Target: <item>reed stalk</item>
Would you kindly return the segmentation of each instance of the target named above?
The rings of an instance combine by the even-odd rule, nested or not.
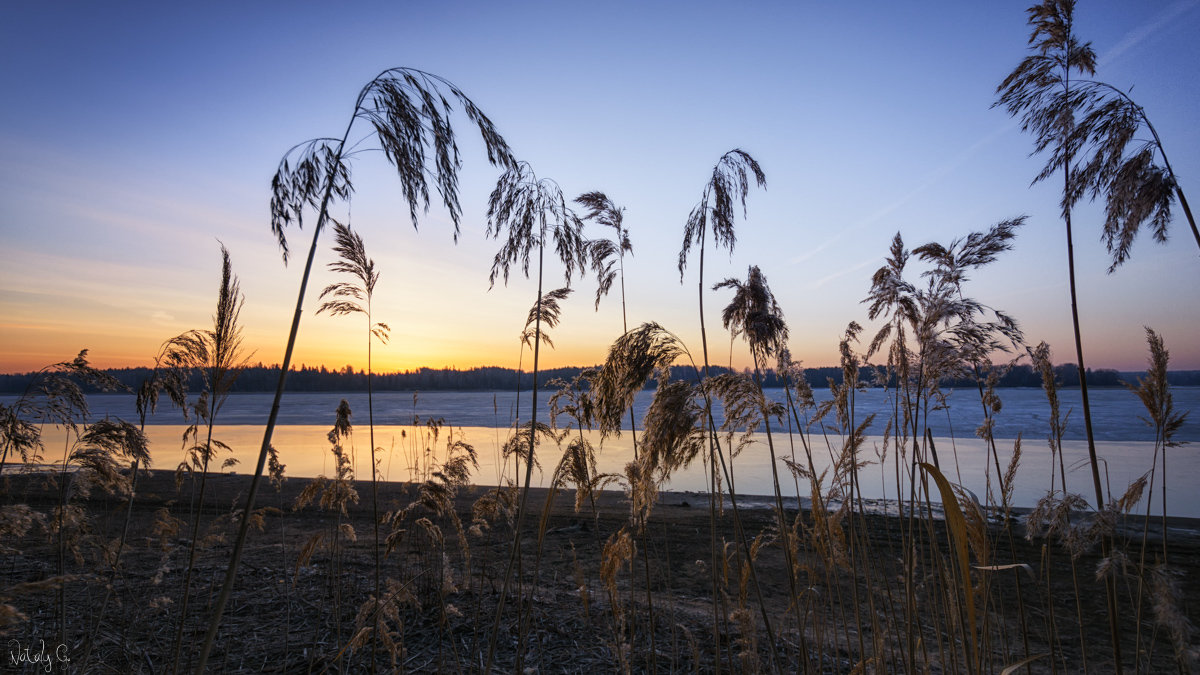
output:
[[[1047,0],[1027,10],[1032,31],[1030,41],[1032,53],[999,85],[997,105],[1004,105],[1012,116],[1021,115],[1023,129],[1035,133],[1037,151],[1050,150],[1052,156],[1034,182],[1044,180],[1061,170],[1063,178],[1061,213],[1065,228],[1071,316],[1082,403],[1085,430],[1097,510],[1104,509],[1105,501],[1094,437],[1090,402],[1079,318],[1072,222],[1073,207],[1080,195],[1075,178],[1075,156],[1078,147],[1076,112],[1087,103],[1087,90],[1072,81],[1073,70],[1087,77],[1095,74],[1096,56],[1089,43],[1079,43],[1073,31],[1074,0]],[[1111,647],[1115,671],[1120,675],[1122,667],[1117,591],[1114,577],[1109,577],[1105,583]],[[1111,536],[1105,535],[1101,543],[1104,558],[1110,556],[1113,545]]]
[[[514,539],[496,612],[485,671],[490,672],[494,662],[495,648],[513,570],[519,568],[522,531],[536,450],[538,399],[538,378],[543,312],[543,289],[546,245],[553,244],[568,283],[576,270],[583,271],[585,247],[581,233],[582,223],[568,206],[557,183],[546,179],[538,179],[529,164],[522,162],[502,174],[489,199],[487,235],[497,238],[507,229],[508,234],[500,250],[495,256],[489,279],[492,285],[500,275],[507,284],[512,267],[519,263],[525,275],[529,274],[530,254],[537,248],[537,300],[534,308],[533,381],[528,455],[525,459],[525,474],[517,511]],[[517,668],[521,668],[525,635],[522,629],[518,639]],[[526,611],[522,597],[520,612]]]
[[[197,421],[205,425],[205,441],[189,449],[188,470],[193,472],[198,469],[201,473],[196,512],[193,517],[187,564],[182,593],[171,671],[178,674],[182,660],[183,635],[190,597],[191,583],[196,561],[199,525],[203,512],[209,465],[217,448],[228,449],[224,444],[213,440],[213,432],[216,420],[248,356],[244,354],[242,346],[242,330],[239,324],[240,312],[244,302],[237,277],[233,275],[229,252],[222,245],[222,273],[213,329],[204,331],[195,331],[188,336],[193,345],[190,356],[192,365],[201,369],[205,376],[205,389],[195,407]],[[197,440],[195,425],[192,425],[192,439]],[[230,464],[230,458],[222,462],[222,469]]]
[[[367,120],[390,162],[396,166],[405,200],[409,203],[411,219],[416,226],[418,203],[428,210],[429,202],[428,177],[432,176],[457,232],[461,213],[458,196],[457,171],[461,165],[449,119],[452,107],[442,91],[447,91],[481,133],[490,164],[508,166],[514,164],[507,144],[481,110],[461,90],[443,78],[416,69],[394,68],[383,71],[361,89],[341,139],[320,139],[296,146],[285,156],[273,181],[272,227],[287,261],[286,226],[294,221],[300,226],[305,211],[315,207],[317,219],[305,264],[284,356],[255,470],[246,497],[246,504],[222,588],[215,604],[201,650],[197,669],[203,671],[232,591],[249,526],[249,519],[268,455],[298,331],[306,290],[320,234],[327,222],[333,198],[345,199],[352,190],[347,162],[354,151],[346,145],[356,120]],[[287,159],[293,152],[297,153],[295,167]],[[423,105],[427,101],[440,100],[441,105]],[[436,131],[430,134],[425,124]]]
[[[390,334],[390,328],[386,323],[374,321],[372,309],[375,288],[379,278],[374,261],[367,256],[362,238],[347,225],[334,221],[336,242],[334,249],[340,259],[329,264],[330,271],[350,275],[355,281],[334,283],[326,287],[320,295],[320,299],[331,298],[320,305],[316,314],[328,312],[335,316],[358,314],[364,315],[366,320],[368,417],[371,466],[374,578],[374,604],[373,615],[378,615],[381,595],[380,524],[378,485],[379,462],[377,455],[373,410],[372,355],[373,344],[376,339],[386,344]],[[374,656],[378,650],[378,632],[373,630],[371,648],[371,671],[376,672]]]

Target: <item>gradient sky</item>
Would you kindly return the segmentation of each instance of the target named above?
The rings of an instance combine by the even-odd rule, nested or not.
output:
[[[836,364],[838,338],[850,320],[867,324],[863,300],[897,230],[909,246],[953,239],[1023,213],[1029,217],[1013,251],[973,277],[967,293],[1020,319],[1030,341],[1050,341],[1057,361],[1073,360],[1064,236],[1055,181],[1029,187],[1042,162],[1029,156],[1033,142],[1002,109],[990,109],[996,86],[1026,54],[1025,0],[1017,2],[713,3],[85,3],[5,2],[0,8],[0,373],[34,369],[88,348],[98,366],[147,365],[164,338],[211,324],[220,272],[219,241],[228,246],[246,297],[242,318],[254,361],[280,362],[302,264],[284,266],[268,226],[269,181],[283,152],[299,141],[343,132],[359,89],[383,68],[409,65],[456,82],[492,119],[518,155],[571,196],[599,189],[624,206],[636,254],[627,264],[630,322],[658,320],[699,352],[694,258],[681,285],[675,263],[686,218],[720,154],[738,146],[756,157],[768,176],[768,189],[751,193],[734,254],[708,255],[706,286],[759,264],[784,308],[796,357],[811,366]],[[519,276],[489,290],[487,276],[498,243],[484,237],[487,197],[497,176],[462,117],[453,120],[463,139],[462,236],[455,246],[447,216],[434,208],[414,231],[382,154],[364,153],[353,166],[357,195],[334,214],[350,218],[382,270],[375,317],[392,325],[392,342],[376,351],[376,369],[517,364],[519,334],[537,287]],[[1130,262],[1109,276],[1097,207],[1084,206],[1075,218],[1080,305],[1088,366],[1141,369],[1146,355],[1143,325],[1163,333],[1177,368],[1200,369],[1200,257],[1180,211],[1165,246],[1140,238]],[[1080,2],[1075,24],[1101,57],[1098,78],[1126,89],[1147,109],[1193,202],[1200,203],[1200,0],[1181,2]],[[566,307],[545,366],[597,363],[620,330],[620,298],[616,291],[593,312],[594,280],[583,279]],[[317,290],[337,279],[323,267],[333,258],[326,235],[306,303],[295,364],[364,365],[364,325],[356,319],[314,316]],[[711,358],[725,364],[731,353],[717,313],[729,294],[708,292]],[[290,231],[294,252],[306,249],[308,232]],[[561,285],[561,267],[549,265],[547,289]],[[749,361],[740,345],[731,357],[738,367]]]

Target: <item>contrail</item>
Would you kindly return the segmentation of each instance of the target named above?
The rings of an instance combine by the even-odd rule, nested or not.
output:
[[[1174,22],[1179,16],[1188,12],[1200,4],[1200,0],[1192,0],[1185,2],[1178,2],[1159,14],[1158,17],[1126,34],[1118,43],[1097,59],[1097,65],[1102,66],[1115,60],[1169,24]]]
[[[1019,124],[1019,120],[1011,119],[971,145],[952,159],[926,174],[923,180],[915,187],[897,199],[857,222],[842,229],[816,246],[791,259],[793,265],[811,258],[847,235],[877,222],[898,209],[916,196],[937,184],[947,175],[962,165],[982,148],[993,142]],[[1200,0],[1188,0],[1175,3],[1148,22],[1132,30],[1098,59],[1098,66],[1111,63],[1183,15],[1200,5]]]

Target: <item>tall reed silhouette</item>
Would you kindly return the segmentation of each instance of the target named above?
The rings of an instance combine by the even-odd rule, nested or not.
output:
[[[610,538],[604,549],[601,564],[609,573],[604,576],[613,602],[614,622],[619,627],[625,626],[624,618],[618,615],[617,598],[613,582],[616,569],[626,562],[631,564],[637,548],[632,545],[635,535],[641,541],[648,618],[649,666],[652,673],[657,665],[654,604],[651,588],[648,518],[661,486],[667,482],[673,472],[687,466],[702,453],[708,438],[707,419],[697,401],[701,395],[701,384],[670,380],[670,366],[681,356],[688,357],[694,372],[698,372],[694,359],[677,336],[656,323],[648,321],[619,337],[609,349],[605,362],[594,378],[594,416],[603,437],[620,432],[622,416],[630,409],[637,393],[644,388],[652,376],[657,378],[658,385],[643,422],[643,443],[641,455],[626,466],[625,475],[630,502],[632,534],[624,527]],[[623,666],[628,664],[619,644],[616,648]]]
[[[218,449],[229,449],[225,444],[212,438],[215,423],[247,357],[244,352],[242,330],[239,321],[243,300],[238,279],[233,273],[228,250],[222,245],[222,273],[212,330],[191,331],[185,342],[193,366],[202,372],[205,387],[194,407],[196,419],[189,432],[194,443],[180,467],[192,473],[194,487],[196,470],[200,473],[198,494],[192,499],[195,504],[191,536],[174,649],[172,672],[179,672],[182,654],[183,636],[190,596],[190,586],[195,567],[199,524],[203,513],[209,465]],[[205,439],[200,443],[197,425],[205,426]],[[233,458],[226,458],[221,467],[228,466]]]
[[[584,270],[586,247],[581,232],[583,223],[567,204],[559,186],[552,180],[538,178],[528,163],[520,162],[501,176],[489,199],[487,235],[497,239],[506,234],[500,250],[495,255],[488,282],[493,286],[498,276],[507,284],[513,267],[518,265],[528,279],[532,257],[536,248],[537,276],[537,301],[534,318],[532,398],[528,454],[525,458],[525,474],[518,504],[513,545],[497,607],[486,667],[489,672],[492,668],[497,637],[512,573],[519,562],[522,528],[535,457],[538,404],[538,375],[543,315],[543,287],[546,246],[553,245],[555,254],[564,267],[564,275],[568,285],[574,273]],[[522,639],[518,646],[518,666],[521,661]]]
[[[699,250],[698,283],[698,303],[703,363],[703,379],[708,380],[710,366],[703,305],[705,252],[710,231],[716,248],[724,247],[732,253],[736,240],[734,222],[736,215],[735,204],[740,202],[744,218],[751,176],[758,187],[765,188],[766,177],[756,160],[743,150],[735,149],[723,154],[714,167],[710,178],[703,189],[700,201],[691,211],[685,225],[683,242],[678,257],[678,266],[682,283],[689,253],[694,244]],[[721,648],[716,571],[719,554],[716,538],[716,518],[717,500],[720,494],[718,461],[723,462],[712,417],[711,402],[706,395],[706,415],[710,429],[709,451],[710,497],[712,577],[714,649],[719,656]]]
[[[1061,213],[1065,226],[1071,311],[1085,430],[1097,510],[1104,508],[1105,500],[1095,443],[1078,309],[1072,224],[1072,210],[1080,195],[1075,174],[1075,155],[1080,146],[1075,121],[1077,111],[1087,102],[1088,90],[1072,80],[1073,75],[1090,76],[1095,74],[1096,57],[1090,43],[1080,43],[1074,32],[1074,0],[1046,0],[1028,9],[1029,22],[1033,30],[1029,40],[1031,52],[999,85],[997,105],[1003,105],[1012,116],[1021,116],[1022,130],[1033,133],[1037,152],[1050,151],[1050,156],[1034,183],[1050,178],[1061,169],[1063,180]],[[1114,579],[1110,576],[1106,585],[1114,665],[1118,673],[1122,670],[1119,639],[1117,593]],[[1103,546],[1107,555],[1113,544],[1106,536]]]
[[[73,360],[55,363],[36,371],[20,396],[10,405],[0,404],[0,475],[4,481],[4,503],[0,508],[0,533],[6,538],[19,538],[36,526],[45,527],[54,545],[56,558],[55,575],[43,582],[43,588],[55,591],[57,600],[52,617],[60,640],[65,639],[67,628],[66,585],[76,578],[65,573],[67,551],[78,554],[77,539],[88,528],[86,511],[70,503],[77,493],[84,497],[93,483],[112,493],[129,487],[117,473],[114,456],[121,454],[148,461],[144,437],[136,428],[117,420],[88,425],[89,409],[84,387],[90,386],[102,391],[125,390],[124,386],[110,375],[93,367],[88,361],[88,349],[83,349]],[[58,491],[57,503],[48,519],[25,504],[11,504],[14,494],[4,470],[10,454],[20,455],[21,470],[42,469],[43,430],[46,423],[62,429],[65,435],[63,455],[56,479],[51,471],[47,486]],[[21,583],[0,591],[0,630],[26,618],[16,607],[7,603]],[[14,550],[5,545],[6,553]]]
[[[320,295],[320,299],[331,298],[320,305],[316,314],[327,312],[336,316],[343,315],[362,314],[366,318],[368,418],[371,454],[372,513],[374,533],[373,549],[374,567],[374,614],[378,615],[381,590],[380,573],[380,544],[378,484],[379,462],[376,456],[377,449],[375,441],[373,411],[372,355],[373,339],[387,344],[391,328],[386,323],[373,321],[372,302],[379,275],[373,259],[367,256],[362,238],[347,225],[334,220],[337,260],[328,264],[330,271],[352,275],[354,282],[337,282],[326,287]],[[374,655],[378,647],[378,636],[372,635],[372,668],[374,671]]]
[[[114,494],[128,489],[127,480],[117,473],[117,454],[145,462],[149,460],[145,438],[137,428],[123,421],[106,419],[89,424],[90,411],[84,389],[90,387],[102,391],[127,391],[126,387],[109,374],[94,367],[88,361],[88,350],[84,349],[73,359],[48,366],[37,372],[21,396],[7,412],[4,428],[5,452],[16,449],[28,469],[41,462],[43,424],[49,423],[64,430],[63,454],[56,478],[51,471],[47,486],[58,491],[57,502],[47,528],[56,549],[56,582],[52,584],[57,598],[55,613],[59,641],[65,641],[67,628],[66,585],[73,579],[65,574],[66,558],[69,551],[81,562],[78,546],[81,536],[88,528],[86,511],[71,503],[76,496],[86,497],[94,485]]]
[[[335,648],[341,652],[345,643],[342,634],[343,567],[346,549],[343,541],[357,541],[357,534],[349,519],[348,505],[359,503],[359,495],[355,486],[351,458],[346,444],[352,442],[353,426],[351,422],[352,411],[347,401],[342,399],[336,409],[334,425],[326,436],[334,462],[331,476],[319,475],[305,486],[293,503],[293,511],[298,511],[315,502],[321,510],[332,513],[327,517],[328,529],[312,534],[298,551],[296,562],[297,575],[302,566],[308,565],[317,549],[323,543],[329,552],[330,563],[327,573],[329,598],[334,624]],[[372,619],[363,629],[363,635],[372,634],[372,647],[369,660],[373,665],[376,656],[380,618],[379,597],[377,593],[360,606],[359,614],[368,613]],[[376,547],[374,564],[378,570],[378,549]],[[317,655],[314,649],[312,659]]]
[[[944,245],[932,241],[909,252],[898,232],[893,239],[884,265],[875,272],[867,298],[869,319],[888,319],[871,340],[867,357],[886,349],[884,381],[897,383],[896,401],[889,429],[896,442],[895,464],[896,492],[904,515],[904,478],[908,486],[907,515],[904,521],[904,608],[907,637],[907,667],[915,667],[919,619],[917,591],[913,575],[927,562],[918,556],[931,537],[919,529],[916,514],[923,495],[926,506],[930,496],[925,479],[932,476],[945,501],[957,504],[958,498],[946,499],[951,484],[946,480],[932,439],[930,411],[945,403],[945,393],[940,389],[945,378],[979,377],[994,355],[1022,346],[1022,333],[1014,318],[963,294],[963,287],[972,271],[994,262],[999,254],[1011,249],[1017,228],[1025,221],[1023,217],[1003,221],[983,232],[975,232]],[[962,656],[967,664],[978,664],[973,596],[965,591],[959,596],[966,600],[969,630],[962,637],[971,650]],[[1003,498],[1005,481],[1011,483],[1011,471],[1002,471],[994,442],[990,442],[991,408],[985,405],[985,421],[979,432],[988,443],[987,451],[994,463]],[[913,256],[931,266],[922,272],[923,285],[906,279]],[[956,571],[964,587],[970,584],[970,570],[960,564]],[[981,388],[981,400],[990,401]],[[964,513],[955,506],[947,511]],[[960,537],[955,545],[967,546]]]
[[[596,238],[588,241],[588,256],[593,270],[597,276],[597,289],[594,307],[598,310],[601,298],[609,293],[614,281],[619,281],[621,293],[622,327],[623,335],[629,331],[626,308],[625,273],[624,262],[625,254],[633,252],[628,229],[624,223],[624,207],[618,207],[604,192],[594,191],[579,196],[574,200],[588,210],[582,218],[614,230],[614,238]],[[631,406],[629,411],[631,436],[635,461],[638,456],[638,446],[634,414]]]
[[[388,161],[396,168],[403,197],[409,206],[411,219],[416,227],[418,206],[428,211],[430,200],[430,179],[451,219],[457,240],[461,212],[457,175],[462,163],[450,119],[455,101],[479,131],[490,163],[506,167],[514,166],[511,151],[488,117],[457,87],[441,77],[412,68],[391,68],[381,73],[361,88],[342,138],[316,138],[291,148],[285,155],[272,181],[271,225],[287,263],[289,249],[285,230],[292,222],[301,227],[305,212],[315,211],[316,219],[273,401],[230,562],[202,647],[198,670],[203,671],[232,590],[250,522],[250,516],[267,459],[298,331],[305,294],[319,237],[329,218],[329,209],[335,200],[345,199],[353,190],[349,163],[360,143],[348,143],[356,122],[366,122]]]
[[[1158,484],[1161,500],[1161,547],[1150,585],[1154,590],[1153,609],[1159,624],[1166,628],[1173,644],[1180,672],[1191,672],[1188,660],[1197,661],[1197,655],[1188,645],[1193,629],[1188,620],[1178,621],[1181,616],[1178,593],[1163,593],[1161,581],[1177,570],[1170,565],[1168,556],[1167,449],[1181,446],[1187,442],[1176,440],[1175,436],[1185,422],[1188,413],[1176,409],[1168,381],[1169,353],[1161,336],[1147,326],[1145,330],[1150,354],[1149,365],[1145,377],[1139,377],[1136,387],[1126,383],[1127,387],[1138,396],[1149,416],[1142,420],[1155,431],[1154,451],[1149,472],[1149,488],[1146,498],[1146,510],[1141,537],[1136,605],[1138,618],[1136,639],[1139,669],[1142,655],[1142,626],[1143,598],[1146,585],[1149,525],[1154,506],[1155,475],[1161,465],[1161,479]]]
[[[802,647],[801,662],[807,664],[808,656],[805,652],[804,628],[800,610],[800,599],[795,577],[796,563],[786,520],[778,472],[778,464],[770,420],[774,411],[763,390],[763,374],[770,363],[777,362],[787,353],[788,328],[782,314],[782,310],[759,267],[750,265],[745,282],[730,277],[714,286],[714,290],[728,288],[734,291],[733,297],[722,313],[723,324],[735,336],[740,335],[746,340],[752,355],[755,395],[749,398],[757,409],[766,435],[780,541],[783,549],[789,590],[796,620],[797,633]]]

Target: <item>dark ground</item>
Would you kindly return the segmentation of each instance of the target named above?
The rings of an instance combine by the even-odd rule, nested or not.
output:
[[[708,496],[661,493],[631,564],[618,567],[614,595],[602,580],[605,541],[629,521],[629,504],[621,492],[604,492],[576,513],[571,490],[557,495],[550,510],[539,564],[537,523],[547,492],[534,489],[521,548],[525,598],[533,591],[522,641],[514,582],[494,645],[493,672],[620,672],[623,654],[632,672],[713,672],[716,668]],[[190,524],[189,481],[177,492],[172,472],[155,471],[141,478],[120,568],[114,576],[101,551],[119,538],[125,515],[124,500],[95,493],[85,504],[91,530],[74,534],[80,558],[68,550],[61,567],[71,578],[58,588],[17,587],[57,576],[60,560],[50,516],[58,495],[42,475],[6,477],[2,504],[25,504],[47,515],[47,525],[15,538],[1,520],[0,600],[28,617],[7,627],[2,672],[46,672],[46,664],[19,664],[22,649],[36,657],[43,642],[54,672],[159,673],[171,671],[191,527],[156,532],[161,509]],[[937,602],[905,618],[901,518],[867,515],[848,528],[854,568],[876,570],[872,580],[826,564],[815,551],[800,547],[803,635],[798,631],[779,545],[765,547],[743,589],[739,582],[738,532],[727,504],[717,534],[726,554],[718,595],[721,671],[853,672],[864,651],[878,656],[862,664],[869,673],[906,671],[905,650],[924,655],[931,672],[966,672],[957,618],[938,615]],[[257,506],[281,509],[264,514],[263,531],[252,531],[211,662],[211,672],[367,672],[369,648],[350,650],[358,613],[374,587],[370,483],[355,483],[360,499],[343,518],[312,505],[295,512],[291,506],[308,480],[292,478],[277,492],[268,483],[261,487]],[[452,520],[419,508],[403,520],[381,567],[385,599],[397,601],[387,623],[395,641],[395,670],[418,672],[479,672],[486,663],[509,556],[512,530],[502,516],[480,533],[467,534],[469,563]],[[1077,607],[1070,558],[1058,544],[1025,540],[1019,528],[1015,538],[993,534],[993,563],[1028,562],[1034,574],[1019,570],[993,571],[986,604],[976,614],[990,617],[985,673],[1051,650],[1048,636],[1058,634],[1053,663],[1059,673],[1084,670],[1083,642],[1090,672],[1112,672],[1105,594],[1094,576],[1099,557],[1093,552],[1074,561],[1081,605]],[[204,635],[209,609],[223,581],[235,527],[230,515],[248,486],[248,476],[209,475],[181,658],[181,672],[188,672]],[[1176,604],[1186,618],[1200,605],[1200,522],[1174,519],[1168,544],[1179,587]],[[1141,617],[1143,649],[1154,638],[1142,672],[1177,671],[1168,631],[1157,627],[1148,600]],[[1121,579],[1123,660],[1131,666],[1137,640],[1136,579]],[[748,544],[758,533],[775,531],[776,517],[761,498],[745,498],[741,513]],[[394,483],[380,485],[380,503],[393,512],[417,499],[414,485]],[[921,602],[939,592],[935,562],[926,562],[924,575],[910,580]],[[454,500],[464,529],[471,526],[471,506],[486,488],[472,488]],[[939,520],[924,552],[918,556],[944,556],[947,538]],[[332,534],[342,524],[353,526],[356,542],[343,530],[340,554],[329,549]],[[1131,524],[1138,538],[1126,544],[1136,565],[1141,522]],[[1034,660],[1030,672],[1051,672],[1052,658]],[[391,654],[378,654],[379,673],[393,671]],[[763,607],[777,638],[772,646],[763,627]],[[1155,525],[1150,549],[1160,550]],[[305,554],[316,533],[324,539]]]

